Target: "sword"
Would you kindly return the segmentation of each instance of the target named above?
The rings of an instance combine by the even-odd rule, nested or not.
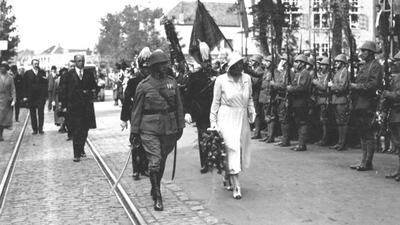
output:
[[[174,179],[175,175],[176,166],[177,152],[177,142],[175,142],[174,153],[173,169],[172,174],[172,180]]]
[[[133,149],[133,147],[131,147],[129,152],[127,153],[129,153],[124,166],[117,180],[111,189],[108,196],[111,196],[113,192],[119,183],[120,179],[121,181],[122,176],[126,169],[131,156],[131,152]]]

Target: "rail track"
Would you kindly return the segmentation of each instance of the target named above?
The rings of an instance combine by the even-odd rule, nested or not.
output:
[[[20,149],[21,145],[28,122],[30,117],[28,112],[23,124],[23,126],[14,145],[12,153],[2,178],[0,185],[0,215],[2,214],[7,196],[16,166],[18,162],[18,157],[22,149]],[[121,184],[118,184],[115,189],[114,193],[120,204],[121,204],[125,211],[132,224],[137,225],[147,225],[146,221],[145,221],[137,208],[131,200]],[[117,180],[116,176],[112,172],[104,160],[99,152],[95,147],[90,139],[88,138],[86,143],[90,152],[95,160],[101,171],[107,180],[111,188]]]

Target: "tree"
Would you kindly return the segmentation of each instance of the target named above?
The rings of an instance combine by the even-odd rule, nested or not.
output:
[[[144,47],[148,47],[153,50],[159,48],[166,52],[169,51],[167,42],[165,38],[160,38],[160,33],[155,30],[154,21],[157,18],[161,18],[162,14],[162,9],[158,8],[154,10],[147,8],[141,9],[141,7],[128,5],[120,12],[112,14],[111,13],[107,14],[105,18],[102,18],[100,22],[102,26],[100,33],[99,41],[96,47],[101,56],[108,56],[114,60],[119,61],[123,60],[128,61],[134,61],[135,57]]]
[[[8,42],[8,47],[7,51],[1,51],[1,61],[9,61],[10,59],[11,58],[17,54],[17,47],[20,41],[20,40],[19,36],[15,34],[16,28],[14,25],[16,18],[14,15],[11,15],[12,6],[7,4],[7,0],[1,0],[0,5],[0,40],[7,40]]]

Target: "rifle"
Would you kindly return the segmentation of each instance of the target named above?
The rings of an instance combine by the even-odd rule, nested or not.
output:
[[[270,81],[273,80],[275,80],[275,60],[274,47],[274,43],[271,35],[271,55],[272,59],[271,70],[271,76]],[[270,101],[267,108],[266,113],[267,116],[271,116],[272,105],[272,101],[276,98],[277,93],[275,89],[271,86],[270,87]]]
[[[286,45],[287,59],[287,63],[286,80],[287,78],[286,86],[291,84],[291,77],[290,71],[291,71],[289,59],[289,33],[287,33],[287,41]],[[282,121],[285,121],[286,117],[288,113],[290,104],[289,103],[289,94],[287,88],[286,90],[285,98],[286,106],[286,111]]]
[[[332,51],[330,43],[330,34],[327,36],[329,37],[328,40],[329,58],[328,72],[327,81],[328,82],[332,80]],[[325,101],[325,105],[328,107],[331,103],[332,101],[332,97],[331,88],[327,86],[326,91],[328,95]]]

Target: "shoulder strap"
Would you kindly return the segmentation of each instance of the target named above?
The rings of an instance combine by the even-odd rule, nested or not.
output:
[[[170,108],[171,106],[171,105],[168,99],[165,95],[164,93],[163,93],[157,88],[155,86],[151,81],[149,78],[148,82],[160,95],[161,96],[162,96]]]

